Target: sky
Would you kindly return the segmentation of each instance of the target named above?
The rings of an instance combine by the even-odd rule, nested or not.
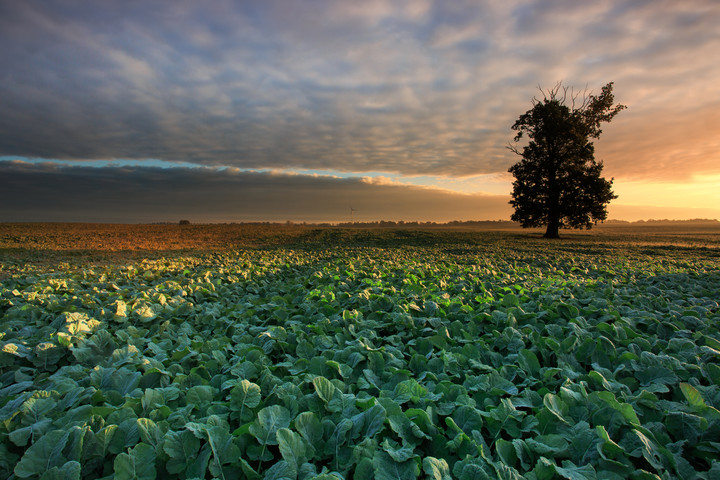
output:
[[[0,0],[0,221],[40,221],[143,222],[189,220],[196,222],[253,221],[348,222],[352,207],[355,220],[451,221],[509,219],[512,178],[507,169],[520,158],[506,148],[515,135],[510,127],[540,93],[561,81],[578,92],[599,92],[603,85],[614,81],[615,101],[628,107],[604,127],[595,151],[618,197],[608,207],[609,219],[720,218],[720,3],[715,0],[480,1],[446,0],[343,0],[183,1]]]

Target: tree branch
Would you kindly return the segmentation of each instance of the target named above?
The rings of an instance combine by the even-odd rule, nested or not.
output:
[[[509,142],[508,141],[508,145],[506,145],[506,148],[517,155],[521,156],[523,155],[521,151],[516,146]]]

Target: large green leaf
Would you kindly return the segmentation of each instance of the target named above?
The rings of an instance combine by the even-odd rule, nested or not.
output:
[[[375,404],[367,410],[354,416],[352,419],[353,423],[353,436],[359,434],[366,438],[372,437],[382,430],[387,416],[386,411],[383,406],[379,404]]]
[[[645,434],[638,429],[633,429],[632,432],[640,441],[642,455],[648,462],[654,468],[659,472],[663,471],[665,467],[664,464],[664,449],[657,444],[656,441]]]
[[[62,454],[62,452],[68,440],[69,432],[61,430],[52,430],[44,435],[35,443],[29,447],[14,469],[15,475],[21,478],[25,478],[42,475],[49,469],[63,465],[66,461]]]
[[[671,385],[676,383],[678,379],[677,375],[671,370],[665,367],[652,365],[640,370],[635,373],[636,378],[640,381],[641,385],[645,386],[660,385]]]
[[[537,375],[540,371],[541,366],[537,355],[533,352],[527,349],[522,349],[518,354],[518,359],[520,364],[522,368],[528,372],[533,375]]]
[[[451,480],[452,478],[450,474],[449,465],[445,459],[439,459],[430,456],[423,459],[423,470],[428,478],[432,480]]]
[[[608,425],[609,428],[612,427],[611,431],[622,424],[639,425],[640,421],[631,404],[618,402],[614,394],[608,391],[602,391],[598,392],[594,392],[588,397],[592,401],[599,398],[600,409],[594,412],[593,419],[593,423]]]
[[[85,443],[86,455],[89,457],[95,457],[104,459],[106,456],[110,455],[110,448],[111,442],[115,433],[118,429],[118,425],[111,424],[105,426],[96,433],[88,432]]]
[[[332,401],[335,396],[341,394],[335,386],[327,378],[320,376],[313,378],[312,382],[319,397],[327,404]]]
[[[297,471],[295,467],[284,460],[280,460],[270,467],[265,473],[263,480],[291,480],[297,477]]]
[[[595,480],[599,477],[592,465],[586,465],[578,466],[568,460],[563,461],[561,468],[546,458],[542,457],[538,460],[538,464],[533,471],[538,479],[546,479],[554,478],[553,473],[555,473],[561,477],[570,480]]]
[[[185,471],[188,465],[188,459],[196,458],[200,445],[200,440],[187,429],[182,431],[170,431],[165,434],[163,445],[164,452],[168,455],[169,459],[166,465],[168,472],[175,474],[180,473]]]
[[[602,443],[598,445],[598,449],[603,458],[615,458],[624,454],[624,449],[614,441],[611,439],[607,431],[603,425],[596,426],[596,431],[602,442]]]
[[[138,418],[137,421],[138,431],[141,441],[150,445],[157,450],[163,439],[165,432],[153,421],[147,418]]]
[[[393,460],[400,463],[404,462],[417,456],[414,451],[412,447],[407,445],[398,446],[397,444],[393,445],[388,438],[386,438],[381,445],[384,451],[388,453]]]
[[[157,476],[155,465],[156,454],[153,447],[144,443],[140,443],[125,453],[121,453],[114,459],[114,472],[116,480],[154,480]]]
[[[348,441],[348,433],[351,431],[353,424],[351,420],[343,417],[338,423],[333,430],[327,442],[327,450],[337,459],[339,455],[340,447]]]
[[[316,446],[321,442],[323,435],[323,427],[317,415],[313,412],[302,412],[295,418],[294,423],[295,428],[304,438],[310,445]]]
[[[696,444],[703,433],[708,427],[709,423],[707,419],[700,416],[678,411],[674,412],[667,412],[665,423],[668,430],[676,439],[687,440],[691,446]]]
[[[477,430],[480,431],[483,425],[482,416],[478,410],[473,407],[465,405],[460,405],[452,415],[452,419],[454,420],[458,427],[462,429],[467,435],[471,435],[473,430]]]
[[[69,461],[59,467],[53,467],[45,472],[40,478],[40,480],[81,480],[81,466],[79,462],[72,460],[74,461]]]
[[[570,480],[597,480],[597,474],[592,465],[588,465],[578,466],[570,461],[566,460],[562,462],[562,467],[555,466],[555,472],[563,478]]]
[[[120,422],[109,440],[108,450],[112,453],[120,453],[132,446],[138,443],[140,437],[139,434],[137,419],[135,418],[128,418]]]
[[[230,408],[236,411],[240,411],[241,417],[245,408],[255,408],[260,404],[261,398],[261,390],[258,385],[243,378],[231,391],[230,398]]]
[[[277,431],[276,436],[280,452],[284,460],[297,472],[301,465],[311,459],[314,455],[314,449],[312,445],[308,443],[302,436],[286,428],[282,428]]]
[[[376,480],[412,480],[416,479],[420,471],[417,462],[413,459],[402,462],[397,462],[387,453],[380,451],[375,454],[373,461]]]
[[[196,408],[204,413],[214,400],[215,390],[212,386],[206,385],[197,385],[188,389],[185,397],[187,404],[192,404]]]
[[[681,382],[680,387],[682,392],[689,404],[697,411],[702,413],[706,417],[715,420],[720,420],[720,411],[713,407],[708,406],[700,393],[696,388],[687,383]]]
[[[557,396],[551,393],[547,393],[543,399],[543,403],[546,409],[558,420],[563,423],[568,424],[569,422],[565,417],[565,413],[567,410],[567,406],[564,401]]]
[[[65,328],[70,335],[75,336],[79,336],[81,337],[88,333],[92,333],[101,323],[94,319],[92,319],[86,314],[82,312],[68,312],[64,314],[65,318]]]
[[[431,437],[420,429],[418,425],[417,425],[407,418],[403,413],[390,415],[388,418],[388,422],[392,430],[405,442],[413,445],[418,443],[423,439],[430,439]]]
[[[215,477],[225,478],[224,471],[230,463],[235,462],[240,455],[240,451],[233,441],[233,437],[230,433],[227,425],[210,425],[207,430],[209,444],[212,452],[212,456],[209,466],[210,473]]]
[[[48,341],[38,343],[33,350],[34,357],[33,358],[33,363],[36,367],[44,369],[52,369],[60,360],[66,354],[67,350],[54,342],[46,342]]]
[[[569,447],[569,441],[565,436],[558,434],[549,434],[547,435],[540,435],[533,438],[526,439],[525,442],[532,450],[541,456],[551,457],[556,456],[561,457],[566,455]]]
[[[289,427],[291,420],[290,411],[284,407],[277,405],[273,405],[259,410],[256,421],[250,426],[250,433],[263,445],[277,445],[276,433],[279,429]]]
[[[111,382],[111,388],[123,395],[127,395],[138,387],[142,374],[137,371],[132,371],[123,366],[122,368],[118,369],[112,373]]]

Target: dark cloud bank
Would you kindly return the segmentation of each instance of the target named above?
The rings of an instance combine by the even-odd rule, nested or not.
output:
[[[503,147],[512,136],[510,125],[528,107],[536,85],[553,86],[556,81],[597,90],[608,81],[615,81],[619,101],[630,105],[603,138],[609,175],[676,179],[697,172],[717,172],[718,78],[720,3],[714,0],[660,1],[625,0],[504,2],[467,0],[433,1],[356,0],[165,2],[46,1],[0,1],[0,156],[78,160],[113,159],[155,159],[252,168],[298,168],[355,172],[373,171],[459,176],[506,171],[512,159]]]
[[[384,185],[357,178],[345,179],[325,176],[293,175],[198,168],[115,167],[98,168],[15,162],[0,162],[0,221],[56,221],[132,223],[189,220],[196,222],[271,221],[345,222],[349,220],[351,204],[356,210],[355,219],[361,221],[390,220],[429,221],[506,219],[510,216],[509,196],[463,195],[435,189],[401,185]]]

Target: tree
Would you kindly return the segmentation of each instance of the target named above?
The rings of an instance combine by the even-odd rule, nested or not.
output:
[[[608,122],[627,106],[613,104],[612,81],[602,88],[601,94],[597,96],[584,92],[582,98],[560,83],[547,92],[540,89],[544,99],[532,98],[532,108],[518,118],[512,127],[517,133],[512,144],[507,148],[523,158],[508,170],[514,177],[511,205],[516,209],[511,218],[526,228],[547,225],[545,238],[559,238],[559,228],[590,228],[599,221],[604,221],[607,217],[606,205],[617,196],[611,191],[612,179],[608,181],[601,176],[603,164],[594,160],[594,146],[590,139],[598,139],[602,131],[600,127],[601,123]],[[517,145],[525,134],[530,142],[520,150]]]

